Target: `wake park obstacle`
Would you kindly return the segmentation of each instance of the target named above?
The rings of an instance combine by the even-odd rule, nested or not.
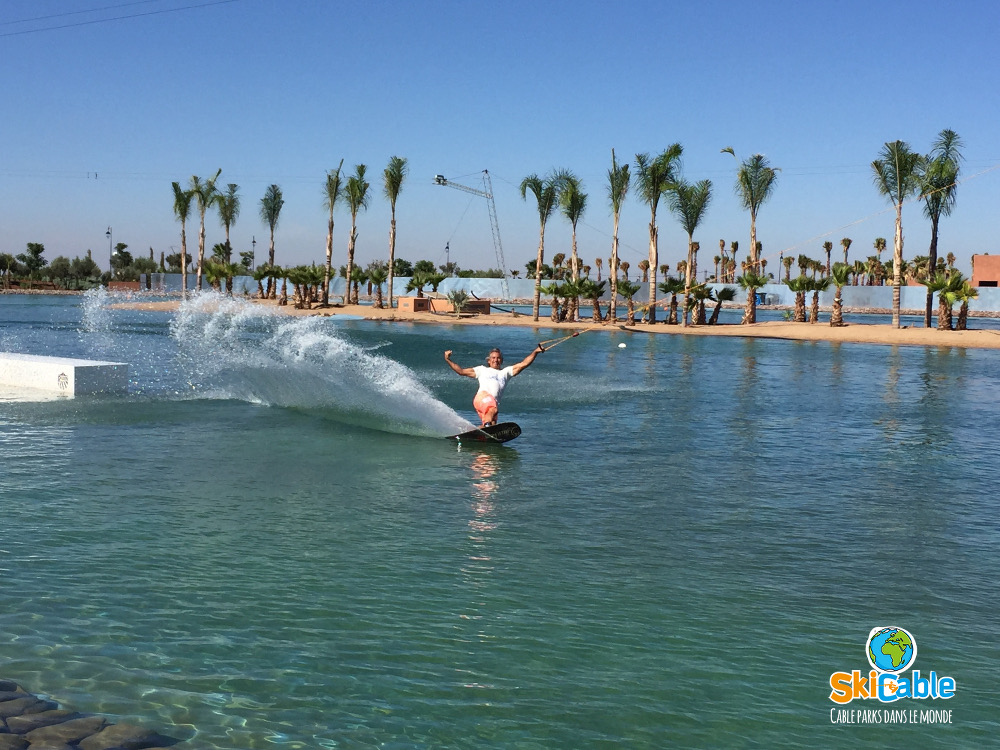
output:
[[[28,397],[31,392],[37,392],[40,397],[49,399],[53,396],[70,398],[87,395],[126,395],[128,388],[129,364],[121,363],[25,354],[0,352],[0,388],[17,391],[22,398]]]

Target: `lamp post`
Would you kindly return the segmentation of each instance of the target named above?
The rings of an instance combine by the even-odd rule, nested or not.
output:
[[[107,230],[106,235],[109,241],[109,272],[113,279],[112,253],[112,228],[109,226]]]

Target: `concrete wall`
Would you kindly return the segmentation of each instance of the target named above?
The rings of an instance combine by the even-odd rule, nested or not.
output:
[[[847,286],[842,289],[845,308],[875,308],[892,309],[892,286]],[[438,294],[445,295],[454,290],[461,289],[481,299],[501,300],[501,279],[454,278],[446,278],[439,287]],[[970,310],[1000,312],[1000,288],[980,287],[978,298],[970,303]],[[768,304],[794,306],[794,294],[785,284],[767,284],[758,291],[765,295]],[[922,286],[903,286],[901,290],[901,309],[924,310],[926,298],[926,288]],[[510,279],[508,283],[512,299],[531,300],[534,294],[534,281],[530,279]],[[180,290],[180,274],[152,274],[154,291],[176,292]],[[234,294],[242,295],[244,288],[251,294],[255,293],[258,284],[250,277],[237,277],[234,281]],[[344,280],[339,278],[331,282],[331,300],[344,294]],[[404,296],[409,278],[394,278],[394,296]],[[832,306],[836,288],[832,287],[820,295],[820,306]],[[743,303],[746,298],[744,292],[735,284],[713,284],[711,288],[734,287],[737,291],[736,302]],[[648,301],[648,284],[644,284],[635,299],[640,306]],[[366,298],[367,285],[361,285],[362,299]],[[188,275],[189,288],[193,290],[193,275]],[[811,304],[812,294],[808,293],[807,304]],[[425,287],[425,294],[430,294],[430,287]]]

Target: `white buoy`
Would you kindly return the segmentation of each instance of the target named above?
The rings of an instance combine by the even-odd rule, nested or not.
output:
[[[622,342],[618,344],[618,347],[622,349],[626,348],[626,344],[623,342]]]

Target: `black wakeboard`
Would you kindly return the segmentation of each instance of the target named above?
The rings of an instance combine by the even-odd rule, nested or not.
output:
[[[450,436],[446,439],[462,442],[504,443],[514,439],[521,434],[521,429],[516,423],[507,422],[474,429],[464,433]]]

